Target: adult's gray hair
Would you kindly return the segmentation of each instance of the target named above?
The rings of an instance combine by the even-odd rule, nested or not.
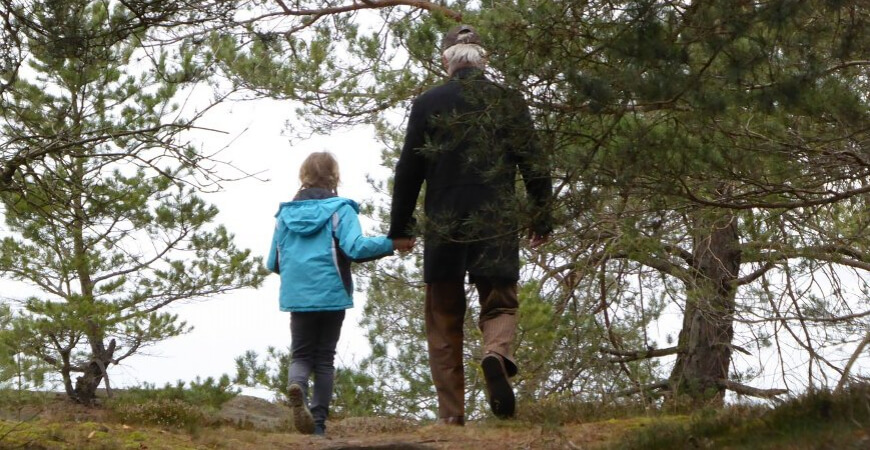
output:
[[[446,62],[449,77],[457,70],[464,68],[473,68],[484,69],[486,65],[486,52],[484,48],[476,44],[455,44],[444,50],[442,54]]]

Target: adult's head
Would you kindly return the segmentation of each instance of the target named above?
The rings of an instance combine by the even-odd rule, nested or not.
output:
[[[450,77],[456,71],[463,68],[471,68],[484,69],[486,65],[486,52],[481,44],[481,40],[475,29],[468,25],[459,25],[449,30],[442,42],[442,61]]]
[[[339,168],[337,162],[331,153],[327,152],[316,152],[311,154],[303,161],[299,171],[299,178],[303,189],[308,188],[320,188],[335,192],[340,181]]]

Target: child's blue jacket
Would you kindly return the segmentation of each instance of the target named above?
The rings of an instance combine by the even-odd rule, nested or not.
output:
[[[276,217],[276,223],[266,268],[280,275],[280,310],[296,312],[341,310],[353,307],[353,284],[350,271],[350,262],[368,260],[391,254],[393,250],[392,241],[385,236],[371,237],[363,236],[358,217],[359,206],[352,200],[340,197],[332,197],[323,199],[297,200],[280,204]]]

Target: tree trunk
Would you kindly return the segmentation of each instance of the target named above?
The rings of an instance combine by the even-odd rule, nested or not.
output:
[[[101,382],[105,379],[107,390],[109,389],[108,376],[106,369],[112,362],[115,349],[115,340],[111,339],[108,348],[104,348],[101,341],[97,346],[92,346],[92,359],[85,368],[82,375],[77,378],[73,397],[75,401],[84,404],[89,405],[93,404],[96,398],[96,392]]]
[[[90,362],[86,367],[83,374],[76,378],[76,383],[74,393],[74,399],[79,403],[89,405],[93,404],[96,398],[96,391],[103,378],[103,373],[98,364],[94,362]]]
[[[695,219],[695,229],[692,267],[694,275],[693,284],[687,287],[687,297],[683,325],[679,335],[679,347],[683,349],[678,356],[670,377],[670,383],[674,398],[687,400],[692,404],[707,404],[722,405],[725,389],[718,380],[728,379],[732,347],[733,329],[733,317],[735,310],[735,285],[741,261],[736,219],[732,214],[714,216],[703,210]]]
[[[87,317],[85,332],[91,348],[91,359],[84,367],[82,376],[77,377],[74,392],[74,400],[83,404],[90,405],[94,403],[97,389],[106,374],[106,368],[111,360],[114,347],[107,351],[103,341],[104,335],[103,325],[97,322],[94,317]],[[81,290],[81,297],[75,301],[86,303],[91,307],[95,303],[94,284],[91,271],[90,258],[92,249],[88,247],[84,237],[85,233],[84,219],[87,215],[85,204],[85,193],[79,192],[72,196],[72,209],[76,212],[75,219],[70,226],[70,230],[73,240],[73,248],[76,272]],[[77,175],[77,180],[84,180],[84,159],[78,159],[75,164],[73,173]]]
[[[71,378],[70,352],[66,351],[60,350],[61,360],[61,373],[64,385],[65,391],[68,397],[73,398],[75,397],[75,391],[74,391]]]

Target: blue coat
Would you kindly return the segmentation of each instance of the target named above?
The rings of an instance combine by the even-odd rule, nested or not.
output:
[[[280,310],[294,312],[343,310],[352,307],[353,284],[350,273],[350,262],[369,260],[391,254],[393,250],[392,241],[385,236],[363,237],[358,217],[359,206],[352,200],[340,197],[322,199],[296,200],[281,204],[276,215],[276,225],[267,262],[267,268],[281,277],[280,296]]]

